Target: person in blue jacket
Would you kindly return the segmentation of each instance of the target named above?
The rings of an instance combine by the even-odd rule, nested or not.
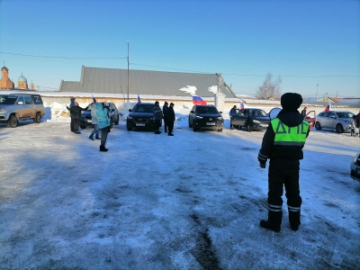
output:
[[[108,150],[105,146],[107,140],[107,136],[110,131],[110,122],[109,113],[110,111],[109,106],[107,102],[102,102],[104,103],[96,103],[96,118],[97,116],[99,130],[101,131],[101,138],[100,151],[103,152],[107,152]]]

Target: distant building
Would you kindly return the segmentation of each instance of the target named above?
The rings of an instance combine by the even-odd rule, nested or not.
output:
[[[9,77],[9,69],[5,66],[1,67],[2,77],[0,81],[0,89],[20,90],[29,90],[35,90],[34,85],[35,84],[31,83],[30,89],[28,87],[28,85],[26,77],[24,77],[22,73],[18,80],[18,84],[17,88],[14,87],[14,83],[13,82]]]
[[[88,67],[82,66],[80,82],[68,81],[61,81],[59,92],[109,94],[118,94],[126,96],[129,88],[129,95],[135,96],[139,95],[162,96],[170,96],[191,97],[192,94],[183,89],[196,87],[195,94],[205,98],[209,97],[213,98],[215,94],[213,89],[219,87],[221,93],[225,95],[225,98],[237,98],[236,95],[226,83],[220,74],[185,73],[179,72],[170,72],[139,70],[129,70],[129,75],[127,69],[100,68]]]
[[[2,74],[2,78],[0,80],[0,89],[12,89],[14,88],[14,84],[9,77],[9,69],[5,66],[4,65],[1,69]]]

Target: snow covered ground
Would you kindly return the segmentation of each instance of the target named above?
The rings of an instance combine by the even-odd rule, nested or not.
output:
[[[188,128],[187,116],[190,109],[175,107],[178,119],[173,137],[148,131],[126,131],[124,120],[112,129],[107,142],[108,153],[99,152],[99,141],[89,141],[90,128],[83,130],[80,136],[69,131],[69,118],[62,117],[56,105],[47,106],[47,115],[39,125],[26,120],[13,130],[0,123],[0,269],[360,269],[360,184],[349,177],[349,165],[360,146],[360,139],[329,131],[311,131],[304,150],[305,157],[301,164],[302,224],[297,232],[292,232],[288,224],[286,202],[283,206],[283,224],[280,234],[259,228],[260,219],[266,218],[267,170],[259,169],[257,156],[264,133],[229,130],[229,119],[225,121],[226,127],[222,133],[209,131],[194,132]]]

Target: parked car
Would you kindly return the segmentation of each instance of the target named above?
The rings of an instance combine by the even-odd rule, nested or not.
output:
[[[327,112],[322,112],[316,116],[315,125],[316,130],[320,130],[324,128],[328,129],[337,130],[335,131],[339,133],[346,132],[351,132],[352,123],[354,114],[352,112],[346,111],[331,111]]]
[[[360,181],[360,153],[357,153],[354,158],[351,162],[350,167],[350,174],[351,178],[355,180]]]
[[[45,114],[45,110],[41,96],[37,94],[25,92],[16,92],[8,91],[4,92],[0,91],[0,123],[6,123],[6,126],[14,128],[18,125],[18,120],[32,120],[36,123],[40,123],[42,118]]]
[[[121,117],[122,115],[118,110],[114,103],[109,102],[110,112],[110,116],[111,116],[110,120],[111,128],[114,124],[117,125],[118,125]],[[92,121],[91,110],[89,109],[81,113],[80,127],[83,129],[84,129],[89,126],[91,127],[93,126]],[[92,103],[88,105],[90,106]]]
[[[231,118],[230,123],[230,127],[235,127],[241,130],[244,126],[248,131],[266,129],[268,126],[271,120],[269,114],[267,114],[264,110],[256,108],[247,108],[243,110],[236,110],[236,112]]]
[[[154,130],[155,126],[154,124],[155,122],[155,117],[154,112],[155,104],[153,103],[138,103],[132,108],[134,109],[129,109],[129,114],[127,118],[127,130],[130,131],[135,128],[145,129],[149,129]]]
[[[222,111],[220,113],[214,105],[194,105],[189,114],[189,127],[194,129],[192,130],[196,131],[202,129],[209,129],[216,130],[220,132],[222,132],[224,123],[223,117],[221,115]]]

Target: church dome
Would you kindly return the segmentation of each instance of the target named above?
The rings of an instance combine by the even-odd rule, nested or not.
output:
[[[18,79],[18,81],[27,82],[27,80],[22,74]]]

